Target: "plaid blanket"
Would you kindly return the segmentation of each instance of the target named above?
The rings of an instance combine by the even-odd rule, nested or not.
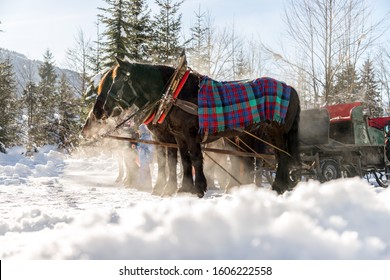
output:
[[[198,95],[198,113],[200,129],[201,134],[207,132],[211,134],[229,129],[244,128],[252,124],[267,120],[283,123],[286,115],[290,97],[290,87],[279,81],[269,78],[259,78],[255,80],[247,82],[219,82],[205,76],[200,83],[200,89]]]

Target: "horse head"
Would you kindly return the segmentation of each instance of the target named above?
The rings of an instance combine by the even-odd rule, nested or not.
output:
[[[113,68],[112,79],[112,83],[107,95],[103,108],[106,114],[111,117],[116,117],[120,115],[123,111],[129,108],[133,105],[137,98],[137,93],[134,88],[132,80],[132,63],[124,61],[118,58],[116,58],[118,64]]]
[[[92,95],[96,95],[96,100],[93,107],[90,111],[81,132],[82,136],[90,138],[96,135],[103,127],[108,116],[104,109],[104,105],[106,101],[108,91],[111,86],[112,80],[112,75],[113,69],[111,69],[106,72],[100,80],[98,87],[92,86],[89,87],[86,94],[89,96]],[[92,93],[87,94],[91,91]]]

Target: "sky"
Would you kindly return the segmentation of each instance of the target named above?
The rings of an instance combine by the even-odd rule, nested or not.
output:
[[[104,7],[105,3],[103,0],[62,0],[58,1],[46,0],[0,0],[0,30],[4,30],[0,35],[0,47],[19,52],[25,54],[28,58],[41,60],[45,52],[48,48],[53,54],[58,67],[65,64],[65,53],[67,49],[73,47],[79,30],[83,31],[86,37],[94,40],[96,36],[96,29],[95,24],[98,11],[97,7]],[[187,32],[194,21],[195,13],[200,7],[202,11],[210,11],[216,26],[233,25],[239,34],[260,38],[269,45],[275,45],[283,35],[283,21],[282,17],[284,6],[287,0],[242,0],[238,1],[218,0],[185,0],[182,5],[183,23],[183,31]],[[368,0],[373,10],[375,15],[383,16],[385,11],[390,9],[390,2],[386,0]],[[154,0],[148,0],[149,8],[155,9]]]

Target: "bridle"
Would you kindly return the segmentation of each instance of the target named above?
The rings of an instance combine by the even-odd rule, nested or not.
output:
[[[130,77],[131,73],[127,71],[124,76],[122,85],[116,93],[113,93],[112,88],[114,86],[116,77],[114,77],[114,81],[113,81],[109,90],[107,96],[108,97],[112,98],[114,100],[115,104],[114,108],[118,107],[119,108],[123,111],[124,110],[131,107],[137,99],[139,95],[137,93],[133,85],[132,81]],[[131,90],[134,97],[132,100],[127,101],[123,98],[125,90],[125,86],[128,86]],[[106,104],[107,102],[107,97],[106,99]]]

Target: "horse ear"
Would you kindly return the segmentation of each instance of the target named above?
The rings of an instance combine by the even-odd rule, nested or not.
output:
[[[115,57],[116,62],[118,63],[120,67],[124,67],[125,66],[125,62],[121,59],[119,57]]]

